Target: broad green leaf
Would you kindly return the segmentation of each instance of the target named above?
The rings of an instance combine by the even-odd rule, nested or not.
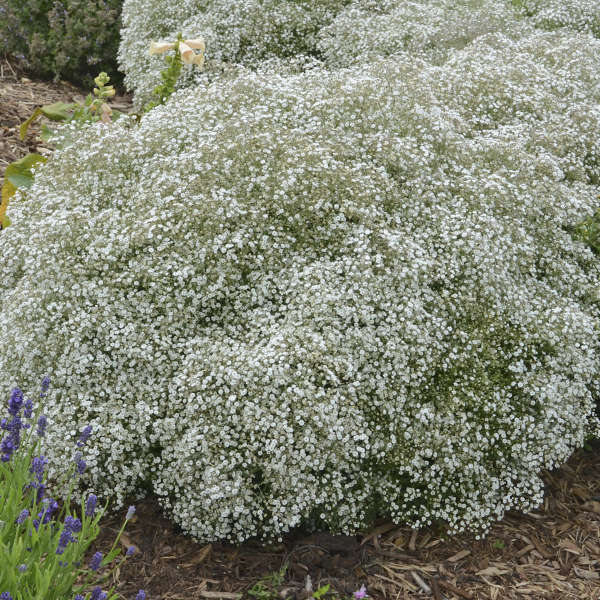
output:
[[[0,221],[3,229],[11,223],[6,217],[6,211],[10,199],[16,192],[18,188],[29,187],[33,182],[33,175],[31,171],[32,167],[37,164],[42,162],[46,162],[46,158],[38,154],[29,154],[21,159],[12,163],[7,167],[1,192],[0,215]]]
[[[36,108],[31,116],[20,125],[20,137],[23,141],[27,133],[29,127],[39,116],[44,116],[54,121],[64,121],[68,119],[70,115],[70,113],[77,104],[58,102],[51,104]]]

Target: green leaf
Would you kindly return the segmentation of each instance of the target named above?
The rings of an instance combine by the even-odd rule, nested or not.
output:
[[[44,142],[48,142],[54,134],[56,132],[45,125],[43,125],[41,130],[40,137]]]
[[[51,104],[36,108],[31,116],[20,125],[20,136],[21,140],[25,139],[29,127],[39,116],[44,116],[54,121],[64,121],[68,119],[70,115],[70,113],[76,105],[72,103],[69,104],[61,102]]]
[[[40,107],[41,112],[48,118],[54,121],[63,121],[67,119],[70,115],[70,113],[77,105],[73,103],[68,103],[59,102]]]
[[[36,164],[46,162],[46,158],[38,154],[29,154],[21,159],[12,163],[6,168],[4,180],[1,192],[0,215],[0,222],[3,228],[7,227],[10,221],[5,226],[5,214],[10,199],[16,192],[18,188],[30,187],[33,182],[33,174],[31,170]]]

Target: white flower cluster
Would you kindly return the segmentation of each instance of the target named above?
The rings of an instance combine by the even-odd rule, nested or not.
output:
[[[159,82],[164,63],[160,58],[147,55],[150,40],[173,37],[179,32],[192,37],[203,36],[207,41],[207,73],[187,68],[179,84],[182,88],[221,75],[222,62],[261,69],[265,61],[272,66],[305,57],[322,60],[329,69],[370,61],[375,58],[406,52],[440,65],[456,50],[464,47],[483,34],[499,31],[514,39],[527,35],[534,26],[552,30],[563,27],[600,36],[600,3],[596,0],[248,0],[188,0],[173,2],[169,0],[124,0],[122,40],[119,55],[121,67],[126,74],[126,83],[136,94],[136,102],[140,105],[149,100],[153,89]]]
[[[538,27],[549,30],[554,30],[565,27],[576,31],[590,33],[600,38],[600,3],[596,0],[512,0],[512,4],[524,15],[528,17]]]
[[[523,35],[532,28],[520,15],[509,2],[492,0],[353,0],[336,18],[332,23],[321,30],[317,46],[329,67],[347,66],[354,63],[363,63],[374,58],[406,52],[434,63],[442,63],[452,51],[462,48],[478,37],[489,32],[502,31],[514,38]]]
[[[179,0],[175,2],[163,0],[128,0],[124,3],[122,39],[119,54],[120,67],[126,74],[126,84],[136,92],[136,102],[140,105],[150,99],[152,91],[160,81],[160,72],[165,66],[164,60],[148,55],[150,40],[171,39],[181,32],[184,37],[202,37],[206,42],[207,74],[193,69],[186,69],[180,84],[184,86],[204,79],[219,71],[219,62],[257,65],[264,59],[294,57],[315,52],[317,34],[350,0],[235,0]]]
[[[542,499],[541,469],[559,464],[599,425],[594,413],[600,396],[600,266],[596,257],[568,231],[597,208],[600,178],[600,40],[565,30],[512,35],[485,33],[437,65],[405,53],[334,71],[316,68],[293,76],[240,69],[237,77],[181,91],[130,128],[125,121],[90,126],[40,168],[26,197],[11,204],[12,226],[0,234],[0,368],[4,398],[13,384],[31,389],[48,372],[56,390],[49,400],[48,457],[61,461],[65,440],[90,423],[93,427],[88,483],[99,495],[155,492],[182,528],[200,540],[277,536],[302,522],[351,533],[379,515],[418,526],[441,520],[453,531],[484,527],[510,509],[529,510]]]

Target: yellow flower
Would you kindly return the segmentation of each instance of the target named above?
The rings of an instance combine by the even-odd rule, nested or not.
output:
[[[201,68],[204,66],[204,61],[205,41],[201,38],[197,38],[195,39],[183,40],[179,42],[179,50],[183,63],[188,64],[194,64]],[[167,42],[156,42],[152,41],[150,45],[150,54],[161,54],[175,48],[175,43]],[[197,55],[194,51],[194,49],[200,51]]]
[[[151,42],[150,47],[150,55],[157,54],[161,54],[170,50],[174,48],[175,44],[167,42]]]

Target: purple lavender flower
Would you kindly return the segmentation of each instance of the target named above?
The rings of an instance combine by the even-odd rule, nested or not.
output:
[[[47,375],[42,379],[41,386],[41,390],[40,397],[45,397],[46,394],[48,390],[50,383],[50,379]]]
[[[19,572],[25,572],[27,569],[27,565],[23,563],[24,564],[19,565],[18,568]]]
[[[62,555],[69,543],[76,543],[78,539],[71,534],[81,531],[81,522],[80,520],[69,515],[65,518],[63,530],[60,535],[56,554]]]
[[[17,524],[23,524],[26,519],[30,516],[29,510],[25,509],[23,509],[20,513],[15,522]]]
[[[65,526],[69,527],[69,529],[73,532],[77,533],[77,532],[81,531],[82,525],[81,521],[77,518],[71,516],[67,516],[65,519]]]
[[[0,451],[2,454],[1,458],[2,462],[8,462],[12,455],[15,450],[15,446],[10,436],[6,436],[0,444]]]
[[[83,447],[88,440],[92,432],[92,427],[93,426],[89,425],[83,429],[77,442],[77,446],[79,447]]]
[[[14,388],[11,393],[9,401],[9,407],[8,411],[10,415],[14,417],[18,415],[22,407],[23,403],[23,395],[22,391],[18,388]]]
[[[100,568],[103,557],[103,554],[100,552],[96,552],[93,556],[90,562],[90,568],[92,571],[96,571]]]
[[[69,563],[66,561],[58,561],[59,566],[63,567],[63,568],[68,566]]]
[[[85,600],[83,596],[81,594],[77,594],[74,598],[74,600]]]
[[[37,432],[38,437],[44,437],[47,424],[47,418],[45,415],[41,415],[38,420],[37,429],[36,434]]]
[[[48,459],[42,455],[38,457],[33,458],[29,473],[34,475],[39,483],[42,483],[43,475],[45,468],[48,463]]]
[[[130,506],[126,514],[126,520],[130,520],[134,515],[136,510],[135,507],[136,506]]]
[[[77,472],[79,475],[83,474],[86,468],[86,462],[82,459],[82,455],[78,452],[75,456],[75,461]]]
[[[101,600],[101,596],[102,592],[101,588],[98,586],[93,589],[93,590],[90,597],[90,600]]]
[[[129,557],[135,554],[136,550],[135,546],[129,546],[126,553],[126,556]]]
[[[33,413],[33,403],[31,399],[27,398],[24,403],[24,410],[23,414],[24,418],[29,419],[30,419]]]
[[[365,585],[363,584],[360,588],[360,589],[354,592],[353,596],[355,600],[360,600],[365,598],[368,597],[367,594]]]
[[[45,524],[49,522],[53,513],[58,509],[58,504],[55,499],[50,498],[46,498],[42,500],[44,507],[42,512],[38,513],[38,517],[42,518],[42,524]]]
[[[12,597],[9,593],[10,592],[4,592],[0,594],[0,600],[13,600]]]
[[[144,590],[139,590],[137,595],[136,596],[135,600],[146,600],[146,594]]]
[[[2,418],[2,420],[0,420],[0,429],[6,430],[7,428],[7,423],[8,423],[6,418]]]
[[[86,504],[85,515],[88,517],[93,517],[96,509],[97,501],[97,497],[95,494],[91,493],[88,497]]]

